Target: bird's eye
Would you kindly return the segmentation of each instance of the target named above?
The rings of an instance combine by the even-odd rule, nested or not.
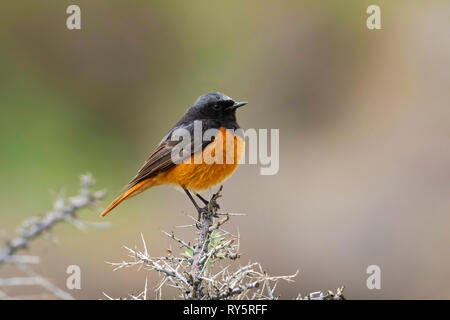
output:
[[[232,100],[221,100],[223,101],[219,101],[214,104],[213,104],[212,108],[216,111],[219,111],[223,109],[226,110],[230,107],[234,105],[234,101]]]
[[[232,100],[226,100],[222,102],[222,103],[225,108],[228,108],[234,105],[234,101]]]

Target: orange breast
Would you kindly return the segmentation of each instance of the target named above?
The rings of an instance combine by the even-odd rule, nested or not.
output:
[[[198,152],[180,164],[172,168],[165,172],[160,173],[156,178],[163,184],[174,184],[183,186],[190,190],[197,191],[204,190],[214,186],[220,183],[231,175],[237,167],[244,153],[245,147],[245,141],[240,137],[221,127],[219,132],[212,143],[205,147],[202,152]]]

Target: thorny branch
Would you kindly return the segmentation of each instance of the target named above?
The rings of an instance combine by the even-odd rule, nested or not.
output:
[[[81,176],[81,187],[78,195],[70,198],[67,203],[63,198],[59,198],[55,202],[52,210],[42,217],[38,217],[25,221],[21,227],[17,230],[18,236],[7,242],[6,247],[0,250],[0,265],[5,262],[17,260],[18,256],[14,256],[15,252],[28,246],[31,241],[50,229],[58,222],[68,222],[82,229],[92,223],[83,222],[75,218],[77,211],[85,207],[94,206],[104,196],[105,192],[103,191],[92,192],[90,189],[94,182],[94,180],[90,174]]]
[[[67,222],[72,224],[76,227],[82,229],[89,227],[105,227],[109,224],[101,223],[94,223],[82,221],[77,218],[78,211],[86,207],[92,207],[96,205],[99,200],[103,198],[105,191],[92,192],[91,188],[95,181],[89,173],[80,177],[81,184],[79,194],[66,200],[60,197],[55,201],[52,210],[42,217],[38,217],[25,221],[17,231],[17,237],[7,242],[5,247],[0,249],[0,267],[5,263],[11,263],[18,267],[20,271],[26,275],[7,278],[0,278],[0,287],[23,286],[39,286],[45,289],[55,296],[62,299],[74,299],[70,294],[58,288],[32,270],[28,265],[40,263],[39,257],[24,255],[17,255],[17,251],[28,248],[31,241],[41,236],[47,235],[47,232],[56,224],[60,222]],[[0,299],[10,299],[19,297],[10,297],[4,292],[0,290]]]
[[[238,263],[239,255],[239,236],[235,236],[221,228],[233,216],[242,214],[224,213],[218,212],[217,200],[221,195],[222,187],[212,197],[205,207],[200,220],[193,225],[183,226],[193,228],[197,227],[198,236],[194,245],[177,237],[172,233],[162,232],[166,236],[180,245],[182,252],[177,257],[171,249],[166,256],[158,257],[152,257],[149,253],[144,238],[141,234],[143,249],[132,249],[125,247],[133,261],[111,262],[115,270],[135,266],[149,270],[155,270],[161,275],[161,279],[155,287],[156,297],[161,299],[163,287],[172,287],[178,290],[179,298],[201,300],[236,299],[260,300],[265,299],[278,299],[275,290],[279,281],[293,282],[298,273],[284,276],[271,276],[265,272],[261,264],[257,262],[249,263],[243,266]],[[328,300],[333,299],[339,300],[344,299],[343,293],[343,286],[334,293],[330,291],[326,293],[316,292],[303,297],[299,295],[296,299]],[[147,299],[147,280],[145,290],[137,295],[129,295],[133,299]],[[108,299],[113,298],[105,294]]]
[[[201,286],[202,279],[201,275],[205,267],[205,263],[207,259],[203,259],[208,253],[208,248],[210,241],[212,232],[218,228],[211,228],[213,224],[213,218],[217,211],[218,206],[216,200],[221,196],[222,186],[221,186],[217,193],[215,193],[205,207],[206,211],[203,213],[200,228],[199,238],[194,250],[190,274],[192,283],[192,288],[190,298],[195,299],[201,298],[202,291],[200,286]]]

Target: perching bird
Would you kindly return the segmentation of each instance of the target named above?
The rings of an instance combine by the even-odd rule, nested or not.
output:
[[[193,106],[189,108],[183,117],[172,127],[135,176],[128,184],[125,191],[108,206],[100,216],[104,216],[123,201],[140,193],[152,187],[160,185],[176,185],[182,187],[200,213],[202,210],[197,204],[189,191],[193,191],[203,202],[208,203],[197,192],[217,185],[230,176],[237,167],[244,153],[245,143],[236,118],[236,109],[244,105],[248,102],[236,102],[229,97],[219,92],[210,92],[199,97]],[[187,142],[176,138],[180,132],[188,132],[191,138]],[[174,161],[174,153],[177,155],[182,142],[187,152]],[[199,124],[201,124],[201,135],[200,140],[194,137]],[[212,131],[212,139],[204,139],[203,135],[207,130]]]

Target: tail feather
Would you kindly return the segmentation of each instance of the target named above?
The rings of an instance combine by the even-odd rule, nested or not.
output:
[[[123,201],[136,195],[144,191],[152,186],[150,182],[151,179],[147,179],[140,182],[134,186],[127,190],[113,201],[101,214],[100,216],[104,217],[106,215]]]

